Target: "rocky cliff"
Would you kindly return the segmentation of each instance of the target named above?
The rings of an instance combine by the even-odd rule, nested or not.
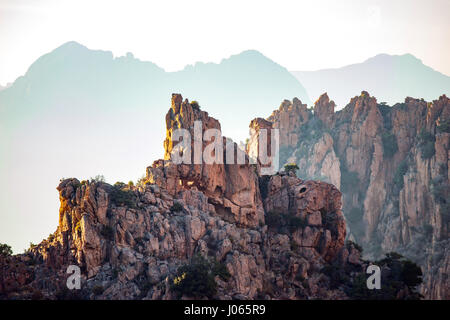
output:
[[[379,263],[383,270],[385,290],[375,292],[366,289],[366,269],[369,263],[360,259],[360,248],[352,242],[345,243],[346,224],[342,210],[341,192],[333,185],[325,182],[300,179],[291,172],[260,176],[259,163],[251,164],[248,156],[226,137],[216,136],[214,141],[229,146],[224,153],[218,154],[216,149],[212,149],[217,163],[175,163],[175,151],[183,153],[189,160],[195,160],[195,153],[189,154],[187,145],[206,153],[211,145],[203,141],[209,129],[220,129],[220,123],[199,108],[199,104],[185,100],[178,94],[174,94],[166,119],[165,159],[156,161],[147,170],[146,176],[135,185],[117,182],[114,186],[98,180],[80,181],[74,178],[62,180],[57,189],[61,203],[57,230],[47,239],[20,255],[0,254],[0,298],[7,299],[190,299],[194,298],[227,299],[324,299],[375,298],[394,299],[417,298],[415,291],[417,271],[399,256],[388,257]],[[176,128],[191,133],[195,133],[197,121],[201,121],[200,135],[185,145],[179,145]],[[67,286],[69,265],[80,269],[80,288],[71,290]],[[311,116],[302,104],[294,108],[286,108],[305,115],[302,122],[307,123]],[[224,161],[240,156],[245,160],[240,164]],[[292,132],[301,127],[292,119]],[[391,278],[398,273],[401,277]],[[410,276],[402,276],[406,271]]]
[[[392,251],[400,252],[420,264],[424,274],[424,283],[420,290],[427,299],[450,299],[449,263],[450,191],[449,183],[450,111],[450,100],[444,95],[431,102],[407,97],[404,102],[391,107],[379,102],[364,91],[358,96],[354,97],[344,109],[334,112],[335,104],[325,93],[316,101],[313,109],[299,108],[301,104],[296,98],[291,102],[285,100],[267,120],[266,127],[280,128],[280,164],[295,163],[299,166],[299,176],[303,179],[318,179],[332,183],[343,192],[343,209],[347,223],[348,238],[363,245],[366,258],[379,258],[382,254]],[[253,121],[250,126],[258,130]],[[255,143],[255,139],[250,139],[250,144]],[[256,148],[253,144],[249,149]]]
[[[207,129],[220,128],[219,122],[179,95],[173,95],[171,107],[166,117],[167,135],[165,142],[165,160],[159,160],[147,169],[147,176],[136,185],[119,183],[112,185],[99,181],[80,181],[74,178],[62,180],[58,188],[61,203],[57,230],[48,238],[22,255],[0,257],[1,267],[0,296],[9,299],[34,298],[63,299],[67,298],[96,299],[167,299],[201,297],[221,299],[271,299],[348,298],[343,289],[331,286],[329,279],[321,270],[332,262],[344,266],[348,263],[353,271],[363,272],[363,263],[358,259],[359,251],[351,244],[344,245],[346,231],[341,206],[341,194],[333,185],[317,181],[305,181],[292,175],[280,174],[266,177],[261,183],[256,166],[248,163],[240,164],[174,164],[171,158],[174,146],[172,135],[176,128],[193,129],[194,121],[202,120],[202,135]],[[203,292],[187,291],[185,281],[197,274],[188,271],[199,265],[211,267],[211,290]],[[81,268],[81,289],[71,291],[66,288],[67,268],[70,264]],[[272,216],[282,211],[284,220],[274,220]],[[264,196],[260,191],[260,184],[264,186]],[[224,143],[231,143],[223,136]],[[202,152],[207,144],[201,144]]]

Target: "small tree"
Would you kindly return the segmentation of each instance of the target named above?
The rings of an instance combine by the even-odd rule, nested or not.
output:
[[[398,146],[396,138],[394,134],[392,133],[387,132],[382,134],[382,141],[383,145],[384,155],[387,158],[392,158],[398,150]]]
[[[367,276],[365,272],[357,273],[355,277],[351,280],[351,285],[347,287],[346,292],[351,299],[376,300],[419,299],[422,297],[418,291],[418,287],[422,282],[422,271],[418,265],[395,252],[386,253],[386,257],[379,261],[374,262],[375,265],[379,266],[382,270],[386,268],[390,269],[389,273],[385,273],[382,284],[381,289],[377,290],[369,290],[367,287]]]
[[[180,295],[180,296],[185,295],[192,297],[199,298],[205,297],[209,298],[213,298],[217,291],[217,284],[215,280],[215,276],[219,276],[226,280],[231,276],[225,266],[221,266],[220,263],[212,263],[207,259],[198,254],[193,256],[189,264],[185,264],[179,268],[175,277],[172,282],[171,289]]]
[[[443,132],[450,133],[450,119],[445,120],[441,121],[437,127],[438,132]]]
[[[183,211],[183,207],[181,203],[177,202],[174,202],[170,209],[171,212],[179,212]]]
[[[119,188],[124,188],[126,186],[124,182],[118,181],[116,183],[115,181],[114,187]]]
[[[300,169],[299,168],[295,163],[289,163],[284,166],[285,172],[287,173],[294,172],[292,173],[296,174],[296,171]]]
[[[434,156],[435,152],[435,139],[434,135],[422,128],[419,134],[419,142],[418,146],[421,152],[422,159],[429,159]]]
[[[408,170],[408,164],[406,160],[403,160],[399,165],[395,171],[393,181],[395,186],[400,190],[404,187],[404,180],[403,178],[406,173]]]
[[[190,103],[193,108],[197,110],[200,110],[200,106],[198,102],[194,100],[195,101],[193,101]]]
[[[141,187],[145,186],[147,180],[146,179],[145,175],[142,175],[138,180],[136,184],[136,185]]]
[[[13,252],[12,251],[11,247],[9,245],[0,243],[0,256],[11,256]]]
[[[118,206],[124,206],[134,208],[136,207],[136,197],[133,191],[129,189],[125,183],[121,182],[116,182],[113,187],[110,193],[110,198],[115,205]]]
[[[102,175],[96,175],[95,177],[91,177],[90,180],[93,182],[105,182],[105,177]]]
[[[49,234],[48,238],[46,239],[50,242],[51,242],[55,239],[55,235],[53,234]]]
[[[275,210],[271,210],[266,213],[265,218],[266,223],[269,228],[279,233],[286,233],[288,232],[292,233],[299,229],[299,228],[303,228],[307,226],[307,222],[303,219],[299,217],[288,214],[282,213]]]

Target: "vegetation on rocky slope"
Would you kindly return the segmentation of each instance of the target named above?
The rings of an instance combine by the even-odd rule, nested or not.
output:
[[[397,251],[420,265],[424,274],[424,282],[419,291],[427,298],[450,299],[450,279],[446,276],[450,271],[448,251],[443,244],[449,240],[450,220],[450,185],[448,171],[448,154],[450,147],[450,101],[446,94],[431,102],[407,97],[404,102],[391,106],[379,102],[366,91],[355,97],[341,110],[335,112],[335,105],[326,93],[319,97],[312,110],[300,106],[302,102],[286,101],[267,120],[271,122],[273,128],[280,128],[280,164],[295,163],[299,166],[298,175],[303,179],[318,179],[331,182],[343,192],[343,209],[350,232],[349,238],[361,244],[365,249],[365,257],[379,260],[386,252]],[[299,114],[309,115],[299,118]]]

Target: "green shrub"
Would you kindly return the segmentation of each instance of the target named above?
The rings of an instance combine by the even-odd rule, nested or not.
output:
[[[352,246],[358,250],[359,252],[363,252],[363,248],[358,244],[350,240],[347,240],[346,243],[347,248],[350,248],[348,247]]]
[[[170,209],[171,212],[179,212],[183,211],[183,207],[181,203],[177,202],[174,202]]]
[[[121,182],[116,182],[111,191],[110,194],[111,201],[117,206],[124,206],[132,208],[136,208],[136,197],[133,191],[125,188],[128,186]]]
[[[212,270],[213,274],[218,276],[222,278],[223,280],[228,281],[231,276],[225,264],[217,261],[214,261]]]
[[[421,284],[422,282],[422,272],[420,267],[416,264],[409,260],[407,260],[402,263],[402,269],[401,278],[404,283],[409,287],[412,288],[417,286]]]
[[[434,142],[428,142],[421,146],[422,159],[429,159],[433,157],[435,153],[435,149]]]
[[[362,273],[360,273],[352,280],[352,284],[348,291],[346,292],[348,296],[352,299],[359,300],[370,300],[372,291],[376,291],[374,290],[369,290],[367,287],[367,282],[366,275]]]
[[[69,290],[65,284],[59,288],[56,292],[55,294],[55,298],[58,300],[80,300],[84,298],[81,293],[81,290]]]
[[[0,243],[0,256],[11,256],[13,252],[12,251],[11,247],[9,245]]]
[[[126,185],[124,182],[118,181],[113,185],[113,186],[117,188],[124,188]]]
[[[434,143],[435,145],[435,139],[434,135],[428,132],[423,128],[422,129],[419,134],[419,142],[418,146],[421,153],[422,159],[430,159],[435,153],[435,148]]]
[[[296,174],[296,171],[299,170],[299,166],[298,168],[297,164],[293,163],[289,163],[284,166],[284,167],[286,173],[294,172],[292,173]]]
[[[366,284],[367,276],[364,271],[356,275],[351,282],[351,285],[347,288],[346,293],[351,299],[374,300],[395,300],[400,298],[405,299],[420,299],[421,295],[417,291],[417,286],[422,283],[422,272],[419,266],[411,261],[406,259],[398,253],[393,252],[386,254],[385,258],[374,263],[381,268],[389,268],[390,272],[385,275],[381,284],[381,289],[375,290],[369,290]],[[399,296],[399,293],[408,294],[405,296]],[[408,291],[403,290],[407,287]]]
[[[338,266],[334,264],[329,264],[324,266],[321,270],[321,272],[327,276],[329,278],[330,282],[330,288],[335,289],[347,282],[349,281],[349,279],[342,267]]]
[[[398,147],[396,138],[394,134],[392,133],[383,133],[382,135],[382,139],[384,154],[386,158],[392,158],[398,150]]]
[[[377,265],[382,266],[386,266],[391,269],[391,273],[395,278],[395,280],[404,282],[410,289],[421,284],[422,280],[422,272],[419,266],[395,252],[386,253],[386,257],[380,261],[376,262]]]
[[[137,181],[136,185],[139,186],[143,187],[146,183],[146,181],[147,181],[145,176],[144,175],[140,177]]]
[[[406,173],[408,169],[407,161],[405,160],[403,160],[399,165],[396,170],[394,174],[393,183],[394,181],[394,186],[396,186],[398,190],[398,191],[402,189],[404,185],[404,181],[403,177]]]
[[[200,106],[198,102],[194,100],[195,101],[193,101],[190,103],[193,108],[199,111],[200,110]]]
[[[215,275],[221,275],[229,278],[229,274],[223,270],[223,267],[219,267],[200,255],[195,255],[191,260],[189,264],[185,264],[178,269],[176,275],[172,281],[171,290],[175,292],[180,296],[184,295],[196,298],[213,298],[217,291],[217,284],[215,280]]]
[[[294,232],[300,228],[304,228],[307,224],[305,220],[299,217],[287,214],[281,213],[275,210],[271,210],[266,213],[265,218],[266,223],[269,228],[277,232],[281,232],[285,233],[288,229],[290,233]]]
[[[310,141],[312,142],[317,141],[322,137],[325,132],[329,132],[329,130],[324,124],[322,120],[317,117],[312,117],[306,124],[302,125],[302,129],[300,133],[300,137],[299,141]]]
[[[134,187],[134,182],[130,180],[128,183],[128,187],[131,187],[129,188]]]
[[[431,180],[431,193],[434,197],[435,201],[441,204],[445,204],[446,203],[448,199],[448,195],[450,194],[450,186],[446,181],[446,180],[443,176],[439,176]]]
[[[285,218],[287,226],[288,227],[290,232],[293,232],[300,228],[304,228],[307,224],[306,224],[305,220],[299,217],[291,215],[286,215]]]
[[[96,175],[95,177],[91,177],[90,180],[93,182],[105,182],[105,177],[102,175]]]
[[[450,119],[445,120],[441,121],[437,127],[437,131],[443,133],[450,133]]]

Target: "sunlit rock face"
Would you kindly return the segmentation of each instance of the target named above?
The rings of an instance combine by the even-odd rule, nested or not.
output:
[[[62,180],[57,188],[61,202],[57,231],[24,254],[0,259],[2,270],[0,298],[93,299],[166,299],[193,298],[187,294],[180,297],[172,288],[179,267],[189,263],[194,256],[201,255],[222,266],[230,277],[215,276],[216,291],[211,298],[218,299],[347,299],[345,291],[331,284],[330,277],[320,272],[323,268],[332,264],[363,272],[366,262],[360,261],[354,245],[344,245],[346,229],[341,207],[341,193],[333,185],[323,182],[302,180],[291,174],[280,173],[262,177],[258,175],[258,165],[249,164],[247,156],[245,164],[175,164],[172,151],[178,147],[172,138],[176,128],[182,128],[192,132],[195,120],[202,120],[201,133],[211,128],[220,129],[219,122],[179,95],[173,94],[172,104],[166,117],[167,135],[164,143],[165,159],[156,161],[148,168],[146,177],[136,184],[110,184],[100,181],[80,181],[74,178]],[[81,290],[69,291],[66,286],[68,265],[79,266],[81,274]],[[282,213],[285,225],[273,219],[268,224],[267,219],[278,212]],[[208,146],[209,142],[202,142],[200,146],[203,152]]]
[[[209,139],[205,134],[210,129],[216,129],[220,135],[220,123],[198,107],[187,100],[183,101],[182,95],[174,94],[172,98],[172,105],[166,116],[166,138],[164,142],[165,154],[165,160],[156,162],[153,166],[147,169],[148,178],[156,183],[160,180],[155,177],[161,176],[168,177],[165,181],[169,192],[174,195],[181,189],[194,187],[206,194],[215,208],[215,212],[231,221],[247,226],[256,226],[264,222],[264,212],[259,193],[258,178],[256,166],[249,163],[248,155],[234,143],[221,136],[217,136],[215,139],[221,140],[222,155],[215,155],[214,163],[208,164],[205,160],[204,153],[210,155],[217,151],[208,152],[208,146],[215,142],[214,138]],[[174,164],[172,160],[175,143],[172,138],[173,134],[176,129],[186,129],[191,139],[191,149],[190,163]],[[201,124],[198,132],[194,131],[196,122]],[[243,157],[242,164],[238,164],[238,154]],[[197,147],[195,141],[199,142]],[[229,154],[231,150],[231,158]]]
[[[284,100],[281,104],[278,110],[274,110],[267,120],[273,123],[272,127],[280,130],[280,145],[285,146],[285,145],[292,146],[296,146],[298,142],[298,138],[297,133],[299,129],[303,124],[307,122],[310,116],[307,110],[307,105],[302,103],[298,98],[294,98],[292,102],[288,100]]]
[[[292,104],[285,100],[279,110],[273,112],[278,115],[284,110],[283,116],[266,118],[266,127],[296,128],[292,130],[285,129],[280,140],[280,164],[295,163],[299,166],[298,176],[303,179],[318,179],[332,183],[343,192],[343,211],[347,222],[349,238],[363,245],[366,258],[379,258],[384,252],[397,251],[420,264],[424,273],[424,283],[421,290],[424,297],[432,299],[448,299],[450,283],[448,278],[449,216],[449,205],[450,189],[449,185],[450,99],[444,95],[431,102],[407,97],[404,102],[390,107],[380,103],[367,92],[363,91],[351,100],[344,109],[334,112],[335,104],[326,94],[321,95],[314,105],[313,112],[305,109],[308,115],[300,117],[296,109],[283,107]],[[291,126],[300,121],[299,125]]]

